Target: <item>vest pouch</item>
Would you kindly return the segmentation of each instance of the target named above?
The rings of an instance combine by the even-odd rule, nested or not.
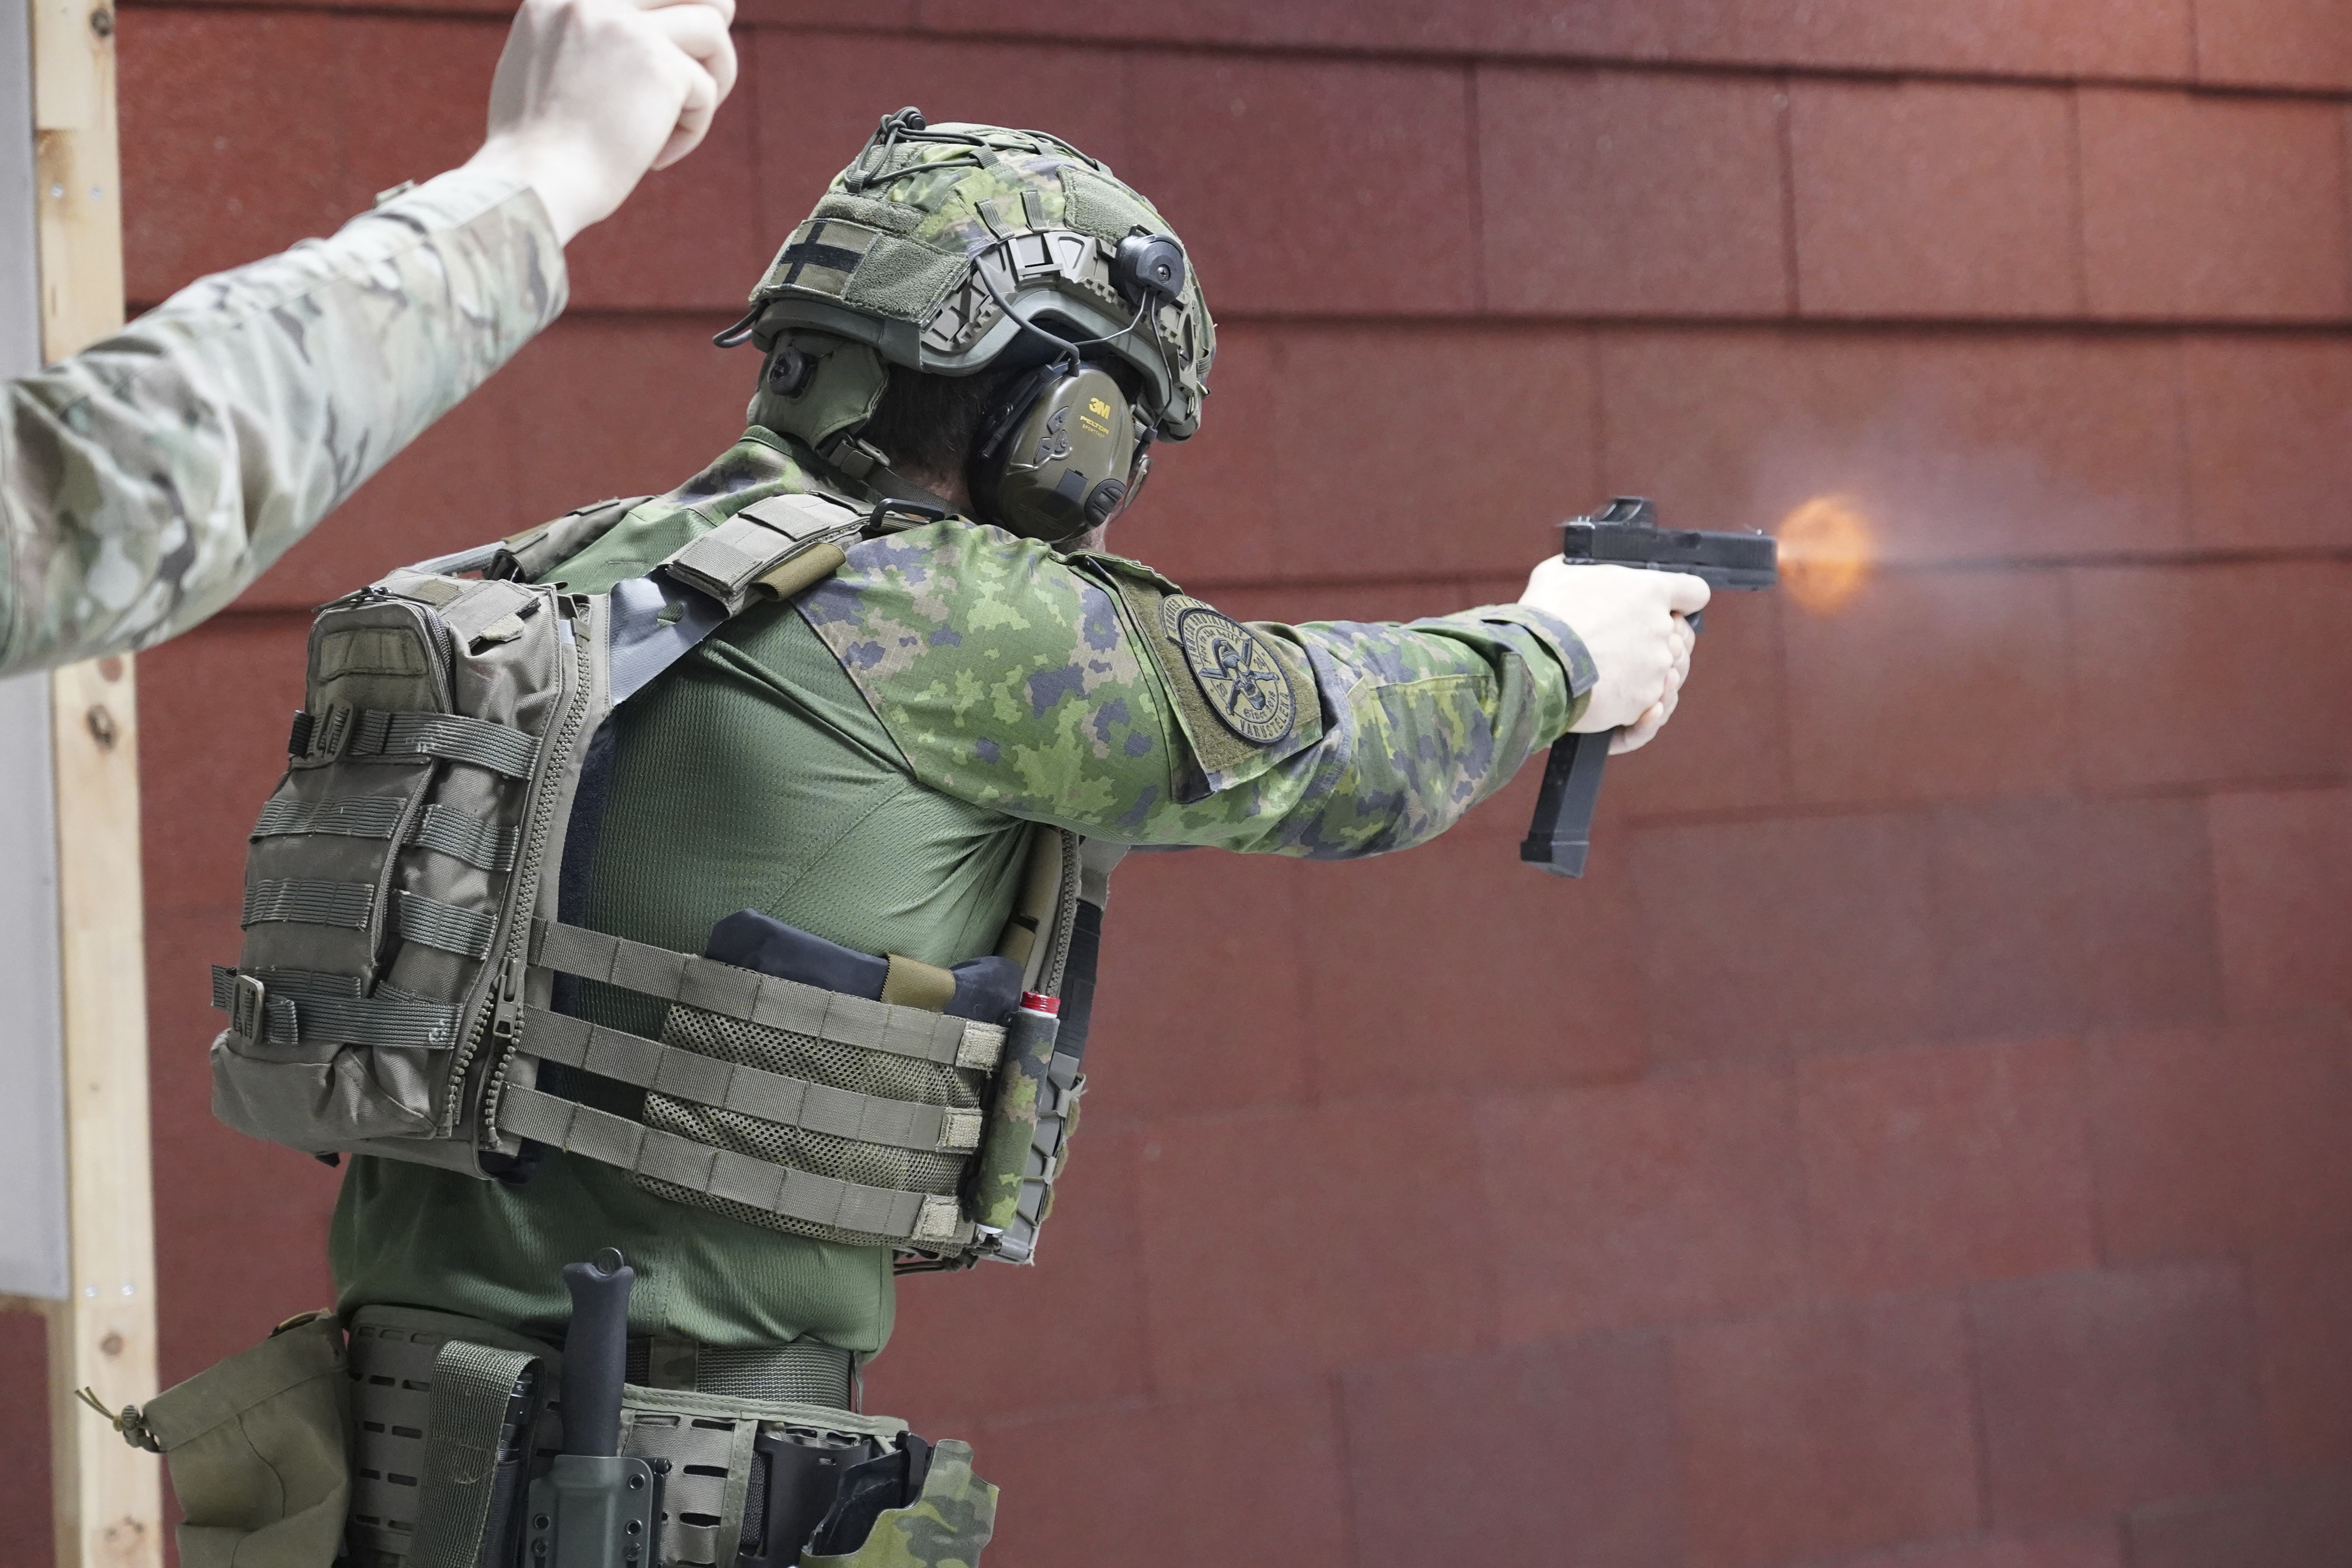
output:
[[[1032,1263],[1077,1122],[1086,1079],[1083,1070],[1109,874],[1126,850],[1065,832],[1039,832],[1033,841],[1027,883],[999,952],[1025,958],[1037,990],[1025,993],[1008,1023],[1006,1047],[990,1093],[988,1127],[967,1196],[983,1258],[1019,1265]]]
[[[350,1401],[342,1331],[332,1313],[321,1312],[293,1320],[259,1343],[126,1413],[121,1424],[131,1431],[142,1427],[163,1455],[184,1517],[176,1531],[181,1568],[325,1568],[340,1554],[350,1485]]]
[[[289,739],[289,765],[251,832],[241,923],[246,934],[237,967],[214,971],[214,1002],[230,1016],[212,1051],[215,1114],[239,1131],[314,1153],[362,1150],[482,1173],[481,1158],[514,1152],[485,1130],[482,1103],[499,1080],[524,990],[522,949],[577,768],[566,766],[592,727],[601,683],[581,673],[587,660],[567,602],[549,588],[404,570],[320,611],[311,628],[304,705]]]
[[[913,1500],[871,1512],[860,1537],[859,1526],[873,1500],[859,1509],[859,1473],[907,1458],[907,1449],[854,1469],[843,1483],[843,1498],[799,1560],[800,1568],[973,1568],[992,1534],[999,1489],[973,1474],[970,1445],[954,1438],[929,1446],[929,1465]],[[851,1548],[844,1536],[859,1540]]]

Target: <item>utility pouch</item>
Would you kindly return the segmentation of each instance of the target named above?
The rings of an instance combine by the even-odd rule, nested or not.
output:
[[[321,1312],[289,1321],[259,1344],[123,1413],[116,1424],[134,1444],[163,1452],[184,1517],[175,1532],[182,1568],[322,1568],[340,1555],[351,1475],[347,1448],[350,1403],[342,1332],[332,1313]]]
[[[502,1079],[525,991],[525,944],[543,892],[544,847],[578,777],[578,741],[609,705],[593,658],[604,625],[595,609],[545,588],[404,570],[320,612],[312,630],[305,707],[289,739],[289,767],[253,829],[241,922],[247,931],[238,968],[215,970],[215,1001],[230,1017],[213,1051],[215,1114],[242,1131],[319,1154],[361,1149],[481,1173],[478,1157],[516,1153],[483,1113]]]
[[[839,1499],[800,1559],[800,1568],[971,1568],[992,1535],[999,1489],[973,1474],[970,1445],[951,1438],[929,1445],[909,1435],[896,1451],[855,1468],[842,1481]]]

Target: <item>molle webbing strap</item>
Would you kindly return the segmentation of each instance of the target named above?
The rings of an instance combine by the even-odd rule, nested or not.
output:
[[[369,928],[376,890],[371,884],[261,879],[247,886],[239,923],[244,927],[274,921],[364,931]],[[467,909],[395,889],[395,927],[401,937],[477,960],[488,957],[497,921],[492,912]]]
[[[522,1381],[531,1374],[540,1359],[526,1353],[450,1338],[440,1345],[432,1373],[414,1542],[403,1568],[476,1568],[480,1562],[504,1436]]]
[[[842,994],[562,923],[534,922],[531,958],[533,964],[727,1016],[836,1043],[971,1070],[992,1071],[1003,1053],[1003,1026]]]
[[[406,800],[391,797],[366,797],[307,803],[276,797],[267,803],[249,838],[307,834],[327,834],[372,838],[391,838],[406,809]]]
[[[511,1082],[500,1097],[497,1116],[499,1130],[682,1188],[795,1220],[917,1246],[943,1247],[967,1243],[971,1234],[953,1197],[862,1185],[725,1151]]]
[[[970,1152],[979,1145],[983,1115],[980,1110],[953,1108],[887,1099],[823,1085],[715,1058],[527,1005],[524,1010],[521,1053],[699,1104],[754,1116],[767,1121],[865,1142],[937,1152]]]
[[[246,889],[240,917],[240,928],[274,921],[322,925],[361,931],[369,926],[376,890],[371,884],[262,879],[251,883]]]
[[[396,893],[398,932],[404,938],[446,952],[478,960],[488,958],[496,932],[497,918],[495,910],[467,909],[402,891]]]
[[[298,971],[267,971],[251,978],[263,987],[257,1018],[239,1018],[236,1007],[237,971],[215,964],[212,973],[212,1006],[231,1014],[234,1026],[257,1044],[292,1047],[305,1040],[358,1045],[446,1048],[456,1045],[458,1008],[379,985],[373,996],[361,996],[357,977],[317,974]]]
[[[408,803],[394,797],[358,797],[306,803],[279,797],[267,804],[250,837],[254,839],[316,834],[389,840],[398,830]],[[455,858],[480,869],[503,872],[513,868],[519,832],[468,818],[444,805],[432,805],[410,834],[407,842]]]
[[[530,778],[539,748],[536,739],[510,726],[460,715],[418,712],[393,712],[371,710],[359,713],[341,754],[353,757],[423,755],[477,765],[515,779]]]

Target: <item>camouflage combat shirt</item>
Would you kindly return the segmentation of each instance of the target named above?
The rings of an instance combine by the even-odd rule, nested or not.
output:
[[[1538,611],[1505,605],[1403,625],[1235,626],[1145,568],[1110,556],[1073,556],[958,519],[856,543],[841,571],[793,603],[748,610],[623,709],[610,801],[596,839],[586,923],[636,941],[699,952],[714,921],[749,907],[848,946],[949,964],[994,950],[1038,822],[1122,842],[1343,858],[1406,847],[1444,831],[1575,720],[1593,679],[1589,656],[1569,627]],[[637,1268],[633,1329],[715,1345],[768,1344],[807,1334],[869,1353],[887,1339],[893,1305],[888,1252],[802,1239],[652,1194],[615,1168],[559,1154],[524,1186],[502,1186],[422,1165],[354,1160],[335,1217],[331,1249],[341,1303],[402,1302],[545,1331],[566,1314],[561,1265],[617,1245]],[[763,496],[814,488],[808,453],[759,428],[672,495],[642,505],[596,545],[550,574],[587,592],[643,573],[698,532]],[[658,1002],[592,985],[585,1010],[597,1023],[649,1036],[661,1026]]]
[[[564,308],[567,280],[561,246],[537,194],[511,180],[459,170],[392,199],[326,238],[194,284],[111,338],[5,387],[6,416],[0,426],[0,674],[151,646],[211,616],[393,456],[512,356]]]

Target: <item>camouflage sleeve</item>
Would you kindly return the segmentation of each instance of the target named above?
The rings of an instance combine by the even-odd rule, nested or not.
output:
[[[537,195],[510,181],[457,170],[386,203],[331,237],[194,284],[110,340],[7,386],[0,437],[0,673],[151,645],[215,613],[373,472],[498,368],[562,310],[567,295],[562,251]]]
[[[1527,758],[1556,740],[1581,714],[1595,679],[1589,653],[1564,622],[1524,605],[1493,605],[1405,624],[1325,622],[1289,626],[1253,622],[1247,629],[1265,639],[1289,643],[1312,671],[1311,689],[1323,717],[1319,732],[1310,744],[1271,755],[1195,803],[1173,803],[1148,815],[1145,842],[1193,844],[1336,859],[1407,847],[1434,837],[1508,782]]]
[[[1594,680],[1589,654],[1569,626],[1523,605],[1495,606],[1407,624],[1237,625],[1139,565],[1102,557],[1063,558],[992,530],[945,523],[858,545],[842,573],[799,601],[802,616],[839,658],[921,783],[963,800],[1118,841],[1344,858],[1404,847],[1442,833],[1576,720]]]

